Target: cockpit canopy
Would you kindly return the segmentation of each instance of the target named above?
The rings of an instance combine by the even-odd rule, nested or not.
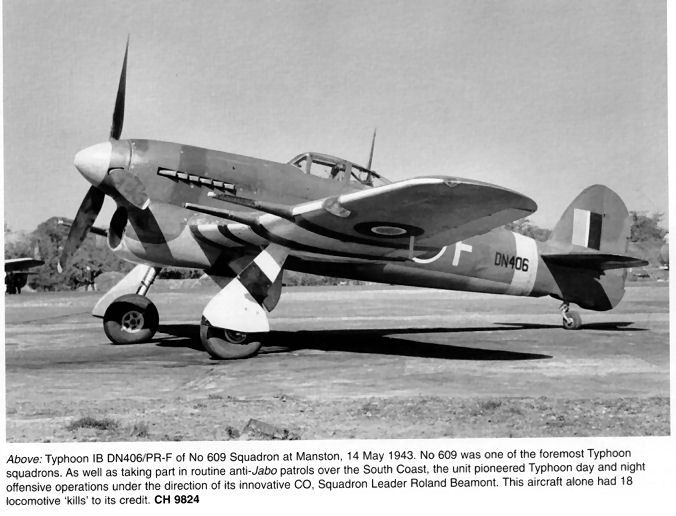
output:
[[[391,182],[375,172],[366,168],[343,159],[324,154],[309,152],[298,155],[288,163],[297,167],[306,173],[321,178],[348,183],[353,185],[370,187],[381,186]]]

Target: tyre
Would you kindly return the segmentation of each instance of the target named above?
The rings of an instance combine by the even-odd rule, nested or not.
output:
[[[159,316],[156,307],[147,297],[136,294],[128,294],[117,298],[107,309],[104,315],[104,332],[113,344],[131,344],[149,341],[154,336],[159,324]]]
[[[212,357],[221,360],[243,359],[256,355],[262,345],[262,334],[258,333],[254,334],[250,334],[214,327],[203,319],[200,326],[200,338],[203,346]]]
[[[573,311],[569,311],[563,319],[563,325],[564,329],[571,330],[576,330],[580,328],[582,323],[581,316],[577,312]]]

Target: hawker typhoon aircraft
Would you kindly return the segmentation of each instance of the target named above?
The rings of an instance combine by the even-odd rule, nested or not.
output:
[[[606,186],[594,185],[583,191],[566,210],[546,243],[539,242],[503,228],[505,224],[535,212],[536,203],[524,195],[492,184],[449,176],[427,176],[391,182],[372,170],[373,143],[367,167],[327,154],[305,152],[284,163],[161,141],[120,138],[123,125],[128,45],[118,87],[109,140],[82,150],[75,156],[74,165],[91,185],[72,224],[58,267],[64,267],[93,225],[107,194],[118,206],[106,231],[108,244],[115,254],[138,265],[95,304],[92,315],[103,318],[104,331],[113,343],[143,342],[151,339],[159,325],[158,311],[146,295],[161,266],[201,268],[222,288],[205,306],[200,324],[200,338],[205,349],[218,360],[255,356],[270,326],[266,313],[274,309],[281,295],[283,269],[394,284],[526,296],[551,296],[562,301],[563,327],[570,329],[580,328],[580,315],[568,309],[571,302],[590,310],[610,310],[623,297],[626,268],[645,263],[625,254],[630,220],[622,200]]]

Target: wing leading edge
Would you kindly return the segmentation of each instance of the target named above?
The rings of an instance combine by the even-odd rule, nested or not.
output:
[[[31,268],[43,265],[44,261],[39,259],[24,257],[26,258],[5,259],[5,272],[25,271]]]

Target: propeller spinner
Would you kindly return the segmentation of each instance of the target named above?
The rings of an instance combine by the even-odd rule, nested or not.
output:
[[[145,209],[149,203],[149,198],[141,181],[122,167],[116,166],[120,156],[120,146],[117,142],[121,136],[124,118],[126,87],[126,74],[129,42],[128,38],[115,102],[109,141],[91,146],[77,153],[74,160],[74,166],[92,185],[85,196],[74,219],[56,268],[62,273],[71,257],[83,242],[94,223],[102,207],[105,194],[100,186],[105,186],[123,198],[130,204],[140,209]],[[125,152],[129,152],[126,145]]]

